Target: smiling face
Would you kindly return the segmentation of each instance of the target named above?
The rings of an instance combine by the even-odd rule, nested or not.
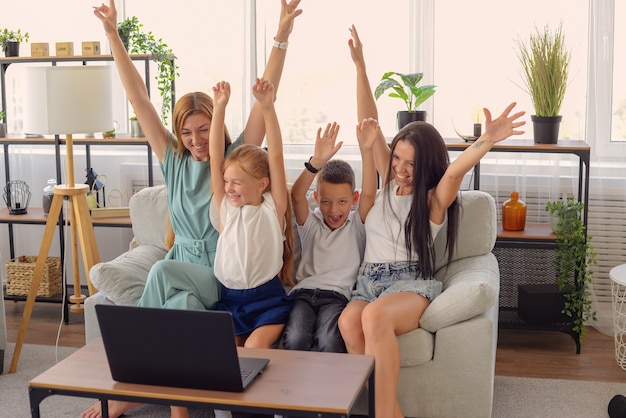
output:
[[[236,163],[227,165],[224,171],[224,180],[225,198],[229,200],[230,204],[235,207],[241,207],[245,205],[252,205],[259,206],[262,202],[262,195],[269,183],[269,179],[265,177],[258,179],[252,176],[242,169],[240,165]]]
[[[182,142],[185,148],[190,151],[193,158],[197,161],[209,161],[209,135],[211,123],[211,119],[206,115],[202,113],[195,113],[188,116],[184,121],[182,128]]]
[[[403,195],[407,195],[412,193],[412,186],[414,178],[415,153],[415,149],[412,144],[405,140],[399,140],[396,145],[393,151],[391,165],[393,175],[399,188],[398,194]]]
[[[342,226],[346,221],[353,205],[357,202],[359,195],[355,190],[353,193],[351,184],[345,183],[335,184],[327,182],[322,182],[318,184],[317,188],[314,192],[314,197],[319,207],[325,223],[332,231]]]

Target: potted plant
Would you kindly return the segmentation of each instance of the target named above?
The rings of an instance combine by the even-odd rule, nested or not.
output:
[[[517,39],[518,57],[522,67],[522,76],[526,91],[531,97],[535,113],[531,118],[533,122],[534,138],[535,143],[550,144],[557,143],[561,118],[560,111],[566,91],[571,54],[565,43],[565,38],[561,24],[553,30],[547,25],[542,29],[536,28],[526,41]]]
[[[175,77],[179,75],[177,72],[178,66],[173,62],[176,58],[172,50],[161,38],[157,39],[152,32],[145,32],[142,30],[143,24],[139,23],[138,18],[135,16],[129,17],[118,23],[118,32],[126,48],[130,54],[150,54],[155,56],[154,60],[157,64],[157,75],[155,77],[162,101],[161,110],[161,118],[164,124],[166,124],[172,107],[172,98],[173,84]]]
[[[19,46],[21,42],[28,42],[29,38],[29,33],[27,32],[22,33],[20,28],[17,31],[9,30],[5,27],[0,33],[0,43],[4,52],[6,57],[15,57],[19,56]]]
[[[590,289],[592,282],[592,273],[589,266],[597,265],[596,256],[585,226],[582,219],[582,215],[584,211],[584,203],[577,201],[572,195],[564,199],[546,203],[546,211],[557,218],[557,224],[555,229],[556,241],[555,258],[554,265],[557,270],[556,284],[563,293],[564,301],[564,307],[562,312],[570,318],[572,323],[572,332],[578,335],[579,341],[585,336],[585,323],[591,320],[596,320],[596,314],[592,306]]]
[[[6,137],[7,131],[6,127],[5,118],[6,115],[4,111],[0,110],[0,138]]]
[[[382,75],[381,81],[375,89],[374,95],[377,100],[387,90],[392,89],[388,96],[393,98],[397,98],[403,101],[406,107],[406,111],[398,111],[397,116],[397,126],[398,131],[408,123],[417,120],[426,121],[426,111],[420,110],[416,110],[420,105],[434,94],[436,86],[432,85],[427,85],[418,87],[417,84],[423,79],[423,73],[418,73],[404,74],[396,72],[387,72]]]
[[[129,119],[130,121],[131,133],[131,137],[143,137],[145,136],[141,126],[136,116],[134,116]]]

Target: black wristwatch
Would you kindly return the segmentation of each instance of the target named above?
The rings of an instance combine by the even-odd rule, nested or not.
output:
[[[310,162],[313,157],[311,156],[308,161],[304,162],[304,165],[307,170],[314,174],[317,174],[319,171],[320,170],[316,168],[311,165]]]

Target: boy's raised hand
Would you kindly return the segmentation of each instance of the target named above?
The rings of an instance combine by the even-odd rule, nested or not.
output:
[[[357,139],[359,143],[360,148],[364,150],[372,150],[379,130],[380,129],[379,124],[377,120],[373,118],[366,118],[357,125],[356,129],[356,133]]]
[[[336,142],[340,126],[335,122],[331,123],[328,123],[323,133],[321,127],[318,129],[315,143],[314,154],[311,160],[312,167],[320,168],[324,166],[338,151],[341,147],[343,143],[342,141]]]
[[[215,107],[226,107],[227,103],[228,103],[231,91],[229,82],[223,81],[219,81],[213,88],[213,99]]]

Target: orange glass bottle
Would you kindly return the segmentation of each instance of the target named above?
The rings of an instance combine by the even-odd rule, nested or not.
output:
[[[511,196],[510,199],[504,202],[502,208],[502,216],[503,230],[512,231],[519,231],[524,230],[526,218],[526,203],[519,199],[519,192],[511,192]]]

